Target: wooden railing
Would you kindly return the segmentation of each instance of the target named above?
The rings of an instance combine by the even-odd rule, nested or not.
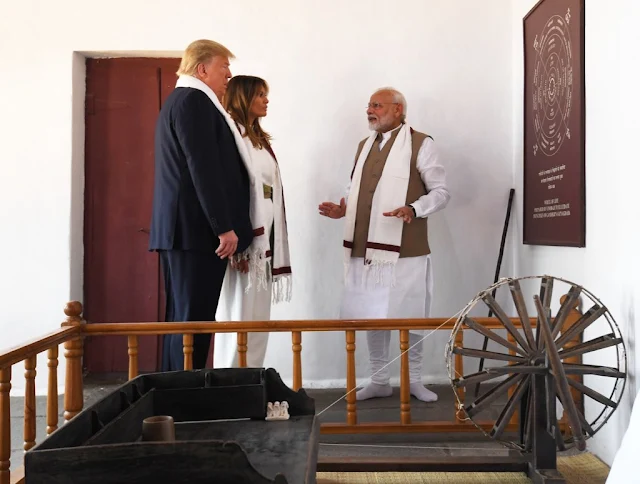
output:
[[[10,394],[12,378],[11,369],[13,365],[24,361],[25,372],[24,427],[24,451],[31,449],[36,443],[35,383],[37,355],[46,351],[48,355],[47,435],[58,429],[58,346],[63,343],[66,366],[64,398],[64,421],[68,421],[83,409],[83,385],[82,372],[83,340],[85,336],[128,335],[129,379],[138,376],[138,337],[146,335],[183,334],[184,369],[193,369],[193,334],[237,332],[237,337],[240,366],[246,366],[247,332],[291,332],[292,343],[293,390],[303,387],[302,364],[302,332],[314,332],[341,331],[345,333],[346,368],[346,420],[341,423],[322,423],[321,433],[337,434],[358,433],[431,432],[463,432],[476,430],[472,423],[458,417],[457,409],[453,409],[451,421],[412,422],[409,387],[409,330],[416,329],[452,331],[456,318],[361,320],[311,320],[232,322],[203,322],[155,323],[146,322],[86,324],[82,317],[82,304],[74,301],[67,304],[64,311],[66,316],[61,328],[43,337],[0,354],[0,484],[17,484],[23,482],[22,469],[10,472],[11,442]],[[355,391],[356,385],[355,357],[356,345],[356,332],[377,329],[398,330],[400,343],[400,403],[399,422],[358,423]],[[504,329],[503,325],[495,318],[473,318],[487,329]],[[455,371],[463,376],[463,357],[457,354],[454,359]],[[578,310],[574,308],[568,323],[580,317]],[[514,430],[518,427],[515,415],[507,429]],[[457,334],[456,344],[462,346],[464,331]],[[519,318],[510,318],[514,325],[520,329],[521,325]],[[536,318],[530,318],[530,324],[536,326]],[[490,430],[492,423],[486,423],[486,431]]]

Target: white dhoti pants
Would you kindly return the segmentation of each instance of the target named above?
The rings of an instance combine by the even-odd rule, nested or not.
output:
[[[376,277],[371,277],[365,281],[365,266],[362,258],[351,258],[345,284],[345,291],[341,308],[340,319],[378,319],[425,318],[430,317],[433,279],[430,255],[399,259],[395,267],[395,285],[375,283]],[[385,330],[367,331],[367,342],[369,350],[371,381],[380,384],[388,384],[390,377],[388,366],[389,358],[390,330]],[[421,340],[424,336],[424,330],[410,330],[409,352],[410,383],[421,382],[422,370],[423,344]],[[391,281],[391,270],[387,269],[381,280]]]
[[[245,290],[248,276],[228,267],[216,315],[216,321],[270,321],[272,282],[268,277],[267,289],[258,290],[255,284],[246,294]],[[237,347],[237,333],[219,333],[215,335],[213,360],[215,368],[222,368],[239,367]],[[247,366],[255,368],[263,367],[269,335],[269,332],[247,333]]]

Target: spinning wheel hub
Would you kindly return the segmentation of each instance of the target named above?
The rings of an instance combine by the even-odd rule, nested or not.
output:
[[[536,355],[530,359],[530,364],[533,366],[543,367],[547,370],[546,365],[545,357],[540,355]]]

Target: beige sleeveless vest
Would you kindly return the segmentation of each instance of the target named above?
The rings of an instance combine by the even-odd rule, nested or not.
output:
[[[382,150],[379,149],[381,134],[377,137],[363,166],[354,231],[352,257],[364,257],[369,229],[373,196],[391,148],[399,132],[398,128],[392,133],[391,138],[387,141]],[[428,233],[427,218],[414,218],[410,224],[404,223],[399,258],[414,257],[430,254],[430,248],[428,242]],[[417,156],[423,142],[428,136],[412,129],[412,155],[410,161],[410,173],[407,192],[406,203],[408,205],[428,193],[417,168]],[[360,141],[355,158],[356,162],[367,139]]]

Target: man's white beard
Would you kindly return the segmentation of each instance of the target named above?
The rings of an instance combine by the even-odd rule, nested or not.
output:
[[[380,128],[380,121],[369,121],[369,129],[372,131],[378,131]]]

